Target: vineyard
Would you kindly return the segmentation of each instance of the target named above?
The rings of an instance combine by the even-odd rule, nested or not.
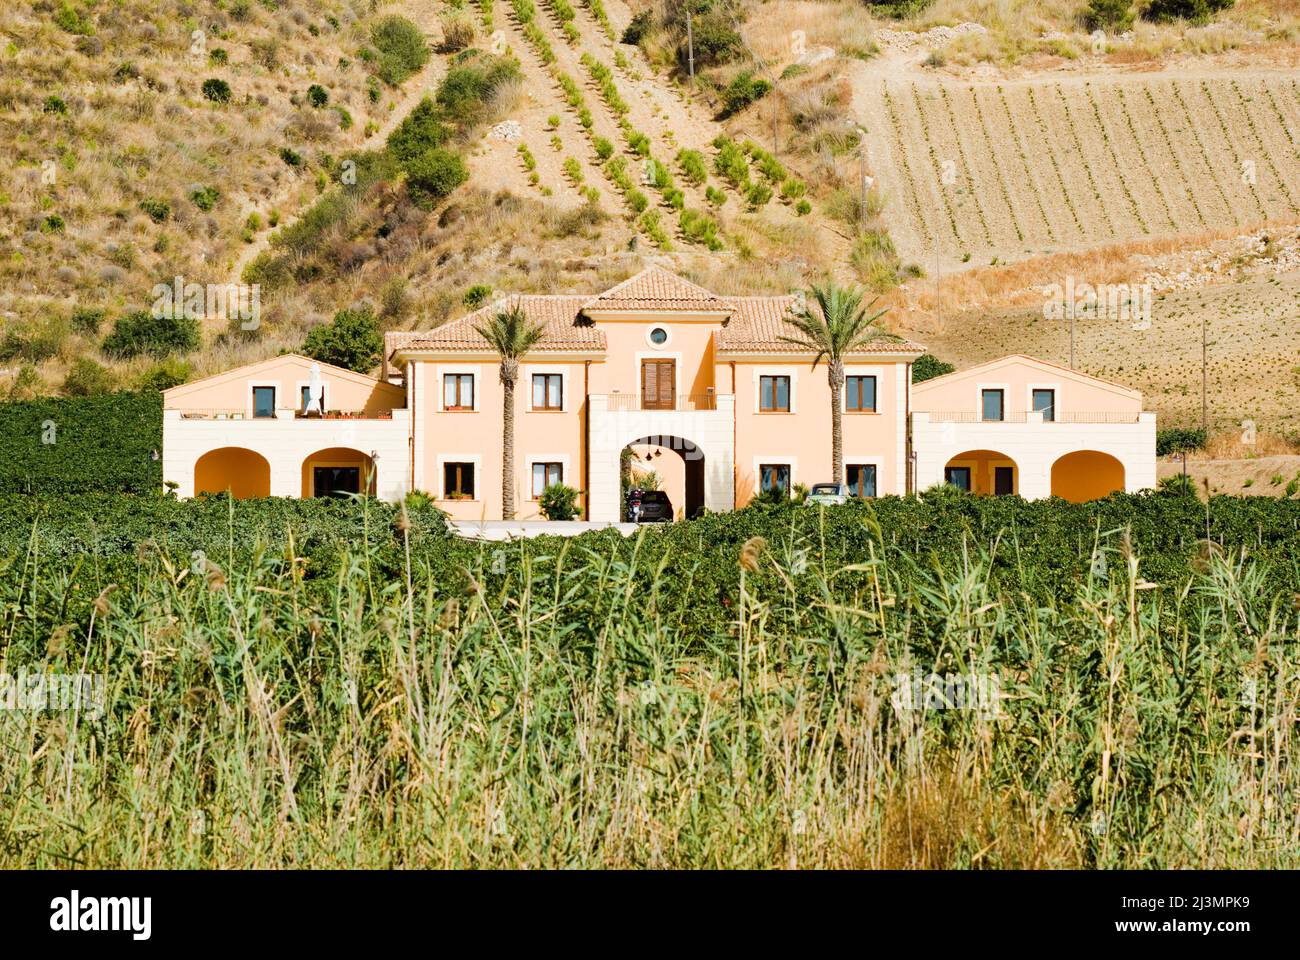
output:
[[[749,243],[756,231],[745,229],[743,239],[729,230],[739,218],[762,224],[759,235],[806,236],[811,242],[785,244],[792,248],[835,250],[839,239],[820,225],[799,175],[752,141],[734,141],[679,89],[659,79],[636,47],[615,42],[619,30],[599,0],[574,6],[563,0],[518,0],[494,5],[485,1],[480,7],[480,20],[485,29],[492,24],[521,62],[530,101],[512,116],[510,138],[489,136],[470,165],[475,184],[490,189],[509,189],[572,204],[588,202],[625,216],[640,236],[661,251],[696,248],[711,251]]]
[[[893,237],[903,256],[976,265],[1110,243],[1300,220],[1300,86],[1291,74],[1245,74],[1234,76],[1183,76],[971,84],[886,81],[860,101],[870,113],[872,162],[884,187]]]

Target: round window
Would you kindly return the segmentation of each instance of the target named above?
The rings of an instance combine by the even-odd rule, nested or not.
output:
[[[652,344],[659,346],[665,344],[668,340],[668,334],[667,330],[661,327],[656,327],[651,330],[649,334],[649,339]]]

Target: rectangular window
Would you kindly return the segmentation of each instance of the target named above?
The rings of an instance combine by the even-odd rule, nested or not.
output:
[[[790,376],[760,376],[760,411],[765,412],[790,412]]]
[[[1055,421],[1055,391],[1051,389],[1033,389],[1032,394],[1033,411],[1040,411],[1044,422]]]
[[[947,467],[945,470],[945,482],[964,492],[970,492],[971,488],[971,471],[969,467]]]
[[[876,390],[877,378],[873,376],[848,376],[846,380],[846,410],[850,412],[874,412],[876,408]]]
[[[270,418],[275,416],[275,387],[269,386],[254,386],[253,391],[253,417],[258,418]]]
[[[1004,391],[1000,389],[983,389],[982,393],[982,420],[987,421],[1004,421]]]
[[[534,410],[561,410],[563,405],[563,389],[562,374],[534,374],[532,378],[532,406]]]
[[[475,493],[475,464],[471,462],[449,462],[444,464],[443,493],[444,499],[474,499]]]
[[[535,462],[532,468],[532,499],[538,499],[546,488],[552,485],[562,483],[563,479],[562,464],[557,462]]]
[[[877,469],[875,464],[848,464],[846,469],[849,492],[852,497],[871,498],[877,496]]]
[[[784,495],[788,495],[790,488],[790,466],[786,464],[762,464],[759,469],[760,475],[760,488],[762,493],[777,491]]]
[[[444,410],[474,410],[474,376],[470,374],[444,374]]]

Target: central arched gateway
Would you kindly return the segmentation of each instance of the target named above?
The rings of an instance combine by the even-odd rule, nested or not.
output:
[[[673,496],[675,514],[688,517],[702,510],[721,513],[735,508],[734,399],[731,395],[718,395],[713,409],[673,410],[630,409],[606,395],[590,395],[589,402],[587,466],[588,520],[618,522],[623,519],[622,483],[624,450],[630,448],[641,457],[641,469],[671,474],[670,482],[681,482],[680,498]]]
[[[637,439],[627,446],[620,463],[627,462],[627,475],[620,484],[620,497],[624,487],[642,485],[637,478],[654,476],[655,488],[668,494],[677,519],[694,517],[705,509],[705,456],[694,443],[683,438],[651,436]]]

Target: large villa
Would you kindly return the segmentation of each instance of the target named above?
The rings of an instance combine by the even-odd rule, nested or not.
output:
[[[518,519],[538,519],[539,494],[559,481],[580,490],[582,516],[597,521],[620,520],[622,478],[652,473],[681,516],[738,508],[763,491],[832,481],[831,398],[825,363],[788,342],[794,296],[720,296],[653,266],[605,292],[592,295],[524,295],[490,305],[431,331],[387,334],[380,379],[320,363],[323,411],[306,412],[314,361],[299,355],[280,356],[165,391],[163,474],[182,497],[229,490],[234,497],[311,497],[368,491],[389,500],[423,490],[456,520],[493,520],[502,518],[503,393],[497,356],[476,329],[500,309],[518,304],[546,333],[522,363],[515,398],[515,495]],[[872,341],[847,361],[842,409],[845,482],[860,497],[902,494],[946,482],[975,493],[1082,501],[1155,486],[1155,419],[1134,390],[1030,357],[1011,356],[912,385],[912,363],[925,352],[919,344],[892,337]]]

